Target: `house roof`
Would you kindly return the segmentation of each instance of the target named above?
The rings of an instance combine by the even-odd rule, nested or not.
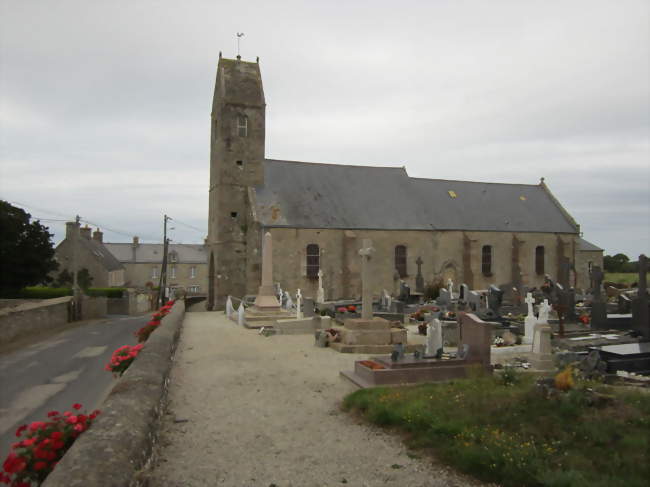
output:
[[[510,184],[411,178],[403,167],[385,167],[353,166],[273,160],[266,159],[264,164],[265,184],[255,188],[255,210],[257,220],[268,227],[364,229],[409,230],[454,230],[577,233],[578,228],[544,185]]]
[[[578,243],[578,250],[581,251],[602,251],[604,250],[591,243],[582,238],[579,238]]]
[[[81,237],[79,239],[80,245],[96,257],[107,271],[112,271],[124,269],[123,265],[115,257],[106,247],[105,245],[93,239]]]
[[[161,263],[163,255],[163,244],[154,244],[140,243],[135,248],[135,257],[134,254],[134,248],[132,243],[105,243],[104,245],[115,257],[119,262],[126,263]],[[200,244],[169,244],[169,252],[176,252],[178,257],[177,263],[207,263],[207,252],[205,247]]]

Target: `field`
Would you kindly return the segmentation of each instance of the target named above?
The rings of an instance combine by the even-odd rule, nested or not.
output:
[[[620,283],[625,284],[629,286],[633,283],[638,283],[639,273],[605,273],[604,281],[608,281],[616,283]],[[646,278],[650,279],[650,273],[648,273]]]

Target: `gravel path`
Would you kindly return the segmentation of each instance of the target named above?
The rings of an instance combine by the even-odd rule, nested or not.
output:
[[[359,355],[338,353],[331,350],[314,347],[312,335],[259,336],[256,331],[240,328],[220,313],[187,313],[171,377],[169,410],[162,427],[156,464],[149,476],[149,487],[222,486],[304,487],[315,486],[397,486],[401,487],[464,486],[482,485],[428,459],[420,459],[409,453],[399,438],[364,424],[340,410],[340,400],[354,388],[338,375],[340,370],[350,369]]]

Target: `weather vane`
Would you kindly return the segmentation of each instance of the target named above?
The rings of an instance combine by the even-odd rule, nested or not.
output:
[[[243,31],[242,33],[238,32],[236,33],[237,39],[237,57],[238,59],[241,57],[240,54],[240,40],[244,35]]]

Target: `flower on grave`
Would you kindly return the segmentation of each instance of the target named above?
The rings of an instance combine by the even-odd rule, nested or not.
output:
[[[61,414],[57,411],[48,411],[48,421],[35,421],[28,425],[22,425],[16,431],[16,436],[21,440],[12,445],[12,450],[5,459],[0,474],[0,483],[9,484],[13,487],[29,487],[33,485],[40,485],[80,434],[88,429],[100,411],[96,410],[89,415],[81,414],[74,414],[67,411]],[[81,404],[76,403],[72,406],[77,411],[82,408]],[[70,418],[75,418],[74,423]]]
[[[590,319],[589,315],[585,314],[581,314],[578,319],[581,322],[586,325],[590,323]]]
[[[337,312],[341,313],[345,313],[347,312],[347,308],[345,307],[339,307],[338,309],[337,307]]]
[[[115,376],[123,374],[137,356],[143,347],[143,343],[133,346],[126,345],[119,348],[114,351],[109,362],[105,367],[105,370],[112,372]]]
[[[347,307],[347,311],[352,313],[356,312],[356,306],[354,305],[348,305]]]

